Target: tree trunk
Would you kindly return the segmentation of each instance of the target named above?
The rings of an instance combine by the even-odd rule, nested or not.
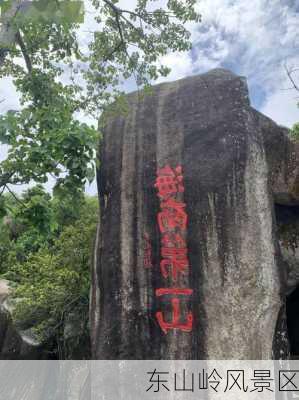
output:
[[[1,13],[0,36],[0,68],[3,64],[6,56],[11,48],[14,44],[16,40],[16,29],[14,25],[14,21],[16,17],[20,12],[21,14],[30,2],[27,0],[14,0],[11,5],[9,9],[2,14]]]

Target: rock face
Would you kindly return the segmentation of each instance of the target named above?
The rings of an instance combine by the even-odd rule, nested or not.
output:
[[[253,109],[250,105],[246,80],[220,68],[206,74],[156,86],[151,95],[141,96],[137,93],[128,95],[129,114],[107,118],[100,150],[101,167],[98,176],[101,219],[95,246],[91,314],[93,357],[97,359],[267,359],[286,356],[288,350],[285,332],[285,287],[286,275],[277,237],[274,209],[274,195],[286,202],[298,203],[298,168],[296,148],[287,137],[287,131]]]
[[[299,320],[298,316],[299,302],[299,207],[294,205],[293,206],[293,201],[289,204],[276,204],[276,215],[278,226],[278,236],[281,248],[281,251],[284,263],[284,268],[286,271],[286,287],[287,301],[286,303],[288,336],[290,343],[291,356],[298,359],[299,355]]]
[[[278,237],[281,249],[282,256],[285,263],[285,268],[287,277],[286,282],[286,295],[291,293],[299,286],[299,207],[296,206],[276,205],[276,216],[278,224]]]

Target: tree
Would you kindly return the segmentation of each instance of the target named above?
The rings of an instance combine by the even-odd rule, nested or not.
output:
[[[57,187],[66,186],[70,190],[81,189],[87,180],[93,181],[95,162],[95,151],[99,137],[97,130],[92,124],[81,123],[78,113],[84,113],[97,119],[101,113],[112,102],[122,111],[125,107],[120,86],[122,81],[134,75],[138,87],[148,87],[152,81],[169,73],[169,69],[159,63],[160,57],[171,51],[184,51],[190,49],[190,34],[183,25],[189,21],[199,21],[200,17],[195,10],[196,0],[168,0],[163,8],[155,6],[154,0],[138,0],[134,9],[122,9],[116,0],[91,0],[90,5],[94,13],[95,29],[90,32],[90,41],[87,50],[82,46],[78,34],[80,24],[62,16],[58,23],[52,20],[49,13],[38,15],[28,11],[28,2],[10,0],[3,14],[0,36],[1,51],[0,56],[0,77],[8,76],[12,78],[21,99],[22,109],[9,111],[0,118],[0,142],[10,145],[7,158],[0,165],[0,193],[11,184],[28,183],[32,180],[39,183],[46,182],[50,173],[56,179]],[[56,0],[38,0],[43,7],[57,4]]]
[[[15,324],[21,330],[29,329],[49,351],[53,352],[53,357],[69,358],[82,357],[88,357],[90,349],[88,323],[91,254],[98,217],[98,202],[96,197],[76,196],[72,199],[70,195],[62,197],[56,194],[51,197],[40,185],[29,189],[17,200],[9,194],[5,194],[2,198],[6,203],[7,214],[0,219],[0,276],[9,280],[13,290],[12,296],[16,299],[13,314]],[[69,213],[73,209],[73,215]]]
[[[291,135],[294,139],[299,140],[299,123],[298,123],[294,124],[294,125],[291,131]]]
[[[291,84],[290,90],[294,90],[298,92],[299,92],[299,85],[296,78],[298,76],[299,68],[295,67],[289,68],[286,63],[285,63],[284,67],[289,81]],[[290,131],[290,136],[296,140],[299,140],[299,123],[296,123]],[[298,102],[298,106],[299,108],[299,104]]]
[[[18,29],[17,25],[19,21],[30,18],[31,21],[45,18],[49,21],[54,21],[58,22],[62,19],[58,17],[58,12],[64,6],[66,2],[61,3],[57,2],[51,2],[39,0],[38,2],[33,3],[32,1],[24,0],[8,0],[4,1],[1,1],[0,6],[0,62],[0,67],[3,63],[7,54],[11,49],[15,42],[18,41]],[[78,9],[78,5],[79,1],[73,2],[68,2],[67,7],[64,7],[65,14],[70,20],[75,19],[80,20],[81,13]]]

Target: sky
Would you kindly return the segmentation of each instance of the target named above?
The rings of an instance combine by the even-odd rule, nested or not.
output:
[[[195,26],[191,25],[193,48],[190,53],[182,57],[178,57],[172,54],[166,57],[167,64],[172,68],[172,72],[168,79],[172,80],[186,76],[201,73],[217,67],[223,67],[247,78],[249,87],[252,105],[278,123],[289,127],[299,120],[299,111],[297,105],[299,93],[292,90],[287,90],[290,86],[284,66],[299,66],[299,0],[199,0],[197,6],[202,16],[202,22]]]
[[[188,24],[188,28],[192,34],[193,49],[188,53],[178,54],[168,54],[161,61],[172,69],[169,76],[158,81],[170,81],[193,75],[202,73],[214,68],[223,67],[247,78],[252,105],[279,124],[290,127],[299,120],[299,109],[296,105],[299,101],[299,93],[290,89],[291,86],[286,73],[285,68],[299,67],[299,0],[199,0],[196,6],[202,17],[202,22],[198,24]],[[3,78],[0,82],[0,102],[0,113],[19,107],[17,94],[10,80]],[[80,31],[80,40],[82,45],[88,45],[88,35],[87,30],[92,30],[93,21],[91,13],[87,13],[85,22]],[[131,9],[134,5],[134,0],[120,0],[120,7]],[[129,92],[135,89],[132,80],[125,83],[125,90]],[[87,192],[92,194],[96,192],[95,183],[87,188]],[[156,7],[163,4],[163,0],[157,0],[152,3]],[[5,157],[5,147],[1,147],[0,152],[0,158]],[[87,11],[89,8],[88,1],[86,1]]]

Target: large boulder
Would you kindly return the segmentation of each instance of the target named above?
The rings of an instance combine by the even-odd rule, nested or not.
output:
[[[246,80],[221,68],[205,74],[155,86],[150,96],[137,93],[128,95],[129,111],[126,115],[107,116],[103,129],[103,139],[100,145],[101,166],[98,177],[101,218],[95,247],[91,304],[91,322],[93,357],[97,359],[266,359],[288,356],[285,317],[285,288],[286,276],[277,237],[274,209],[274,195],[286,201],[298,202],[298,158],[286,130],[253,109],[250,104]]]

